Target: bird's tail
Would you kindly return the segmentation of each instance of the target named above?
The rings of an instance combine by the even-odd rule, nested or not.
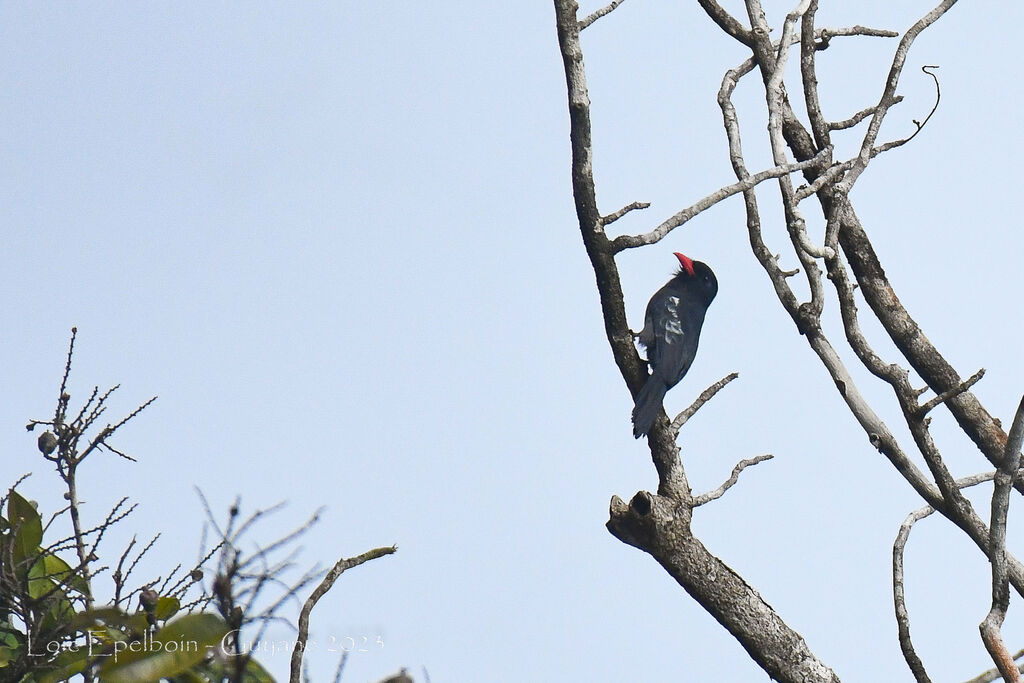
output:
[[[647,435],[651,428],[662,407],[662,402],[668,388],[662,380],[652,374],[637,395],[635,401],[635,405],[632,415],[634,437],[638,439],[643,435]]]

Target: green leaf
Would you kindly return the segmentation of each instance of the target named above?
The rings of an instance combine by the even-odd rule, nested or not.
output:
[[[53,630],[59,627],[62,628],[68,624],[75,614],[74,608],[71,602],[60,591],[60,597],[53,604],[43,618],[41,622],[41,628],[45,631]]]
[[[41,608],[46,610],[39,627],[47,632],[58,626],[65,626],[75,617],[75,611],[65,592],[51,579],[46,574],[45,563],[40,560],[33,564],[28,577],[28,591],[31,598],[42,601]]]
[[[14,537],[14,545],[12,551],[14,562],[14,568],[24,576],[26,559],[37,555],[42,539],[42,524],[41,519],[34,506],[12,489],[9,494],[8,503],[8,518],[16,530]]]
[[[89,596],[89,586],[82,575],[75,573],[69,565],[61,558],[51,553],[45,553],[40,549],[41,557],[37,564],[42,563],[45,575],[59,583],[63,583],[72,588],[84,596]]]
[[[28,591],[31,598],[42,601],[42,608],[47,610],[39,626],[45,631],[68,624],[75,615],[74,609],[66,594],[51,578],[44,558],[40,558],[32,566],[28,574]]]
[[[139,683],[154,682],[162,678],[176,675],[186,671],[202,661],[206,655],[207,648],[218,645],[229,630],[225,622],[217,615],[200,613],[185,615],[165,625],[154,637],[128,644],[119,644],[116,650],[100,668],[100,675],[104,683]]]
[[[156,618],[161,621],[165,621],[175,615],[180,610],[180,601],[173,597],[163,596],[158,598],[154,613]]]
[[[0,623],[0,646],[11,648],[18,648],[25,636],[18,631],[12,629],[10,625],[5,623]]]
[[[4,646],[0,646],[0,668],[4,668],[12,661],[18,658],[19,654],[18,649]]]
[[[41,558],[33,563],[27,575],[28,581],[28,590],[30,597],[37,600],[53,594],[57,591],[57,587],[53,580],[50,579],[45,567],[45,563]]]

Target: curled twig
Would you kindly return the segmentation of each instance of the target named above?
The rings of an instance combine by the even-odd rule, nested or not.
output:
[[[911,46],[921,32],[939,19],[955,4],[958,0],[944,0],[921,18],[903,35],[897,47],[883,91],[862,142],[857,162],[842,182],[842,194],[848,194],[868,163],[883,121],[888,110],[894,103],[895,92]],[[903,144],[914,137],[913,135],[898,144]],[[915,135],[924,124],[920,124]]]
[[[921,67],[922,71],[932,77],[935,83],[936,91],[936,98],[931,110],[923,121],[912,120],[916,128],[912,134],[904,138],[887,142],[880,145],[872,149],[870,157],[873,157],[879,154],[901,146],[913,140],[922,130],[937,110],[941,99],[941,91],[939,81],[936,75],[928,69],[940,68],[935,65],[926,65]],[[893,97],[890,106],[902,100],[902,98]]]

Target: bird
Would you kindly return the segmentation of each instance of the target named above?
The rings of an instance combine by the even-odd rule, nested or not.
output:
[[[644,327],[637,336],[646,351],[651,373],[636,397],[632,417],[634,437],[638,439],[648,434],[661,409],[664,395],[685,376],[695,359],[700,335],[707,310],[717,294],[718,284],[715,274],[707,264],[693,260],[681,253],[673,253],[681,266],[675,276],[653,295],[646,308]]]

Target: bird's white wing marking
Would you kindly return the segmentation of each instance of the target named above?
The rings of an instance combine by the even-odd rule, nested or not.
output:
[[[673,296],[668,299],[666,306],[671,316],[666,322],[663,332],[663,337],[665,344],[669,345],[673,344],[674,340],[673,335],[680,338],[683,334],[680,320],[678,316],[678,307],[681,300],[677,297]]]

